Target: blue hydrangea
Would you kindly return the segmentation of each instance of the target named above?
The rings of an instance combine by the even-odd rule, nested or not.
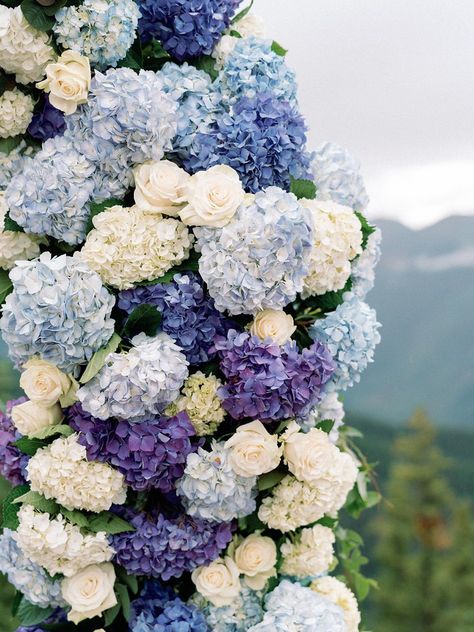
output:
[[[223,229],[197,228],[193,231],[198,239],[196,247],[201,253],[199,261],[199,270],[218,309],[222,311],[227,310],[232,314],[253,313],[264,308],[280,309],[295,299],[297,293],[302,290],[303,280],[307,273],[312,243],[312,221],[308,210],[301,206],[294,195],[275,187],[270,187],[255,196],[251,204],[241,206],[232,220]]]
[[[247,632],[287,632],[292,629],[302,632],[346,632],[346,628],[342,609],[327,599],[315,593],[310,589],[284,579],[265,599],[266,612],[262,622],[249,628]]]
[[[64,606],[65,604],[61,596],[61,582],[52,580],[43,568],[31,561],[25,556],[13,537],[14,532],[9,529],[5,529],[0,537],[0,572],[6,575],[10,583],[25,596],[30,603],[40,607],[47,607]]]
[[[232,16],[240,0],[162,0],[138,0],[141,16],[139,23],[139,31],[142,41],[147,42],[153,38],[159,40],[170,55],[180,62],[198,57],[202,55],[209,55],[224,31],[229,25]]]
[[[9,274],[14,287],[4,304],[0,327],[4,339],[9,349],[9,356],[18,368],[31,357],[36,354],[68,373],[77,373],[80,366],[90,360],[93,354],[109,340],[114,330],[114,320],[110,317],[115,300],[103,286],[98,274],[90,270],[78,256],[62,256],[51,258],[50,253],[43,253],[37,260],[20,262]]]
[[[94,184],[91,177],[96,167],[76,149],[72,141],[60,135],[46,141],[41,149],[33,158],[25,160],[22,170],[13,177],[6,190],[5,197],[11,217],[29,233],[47,235],[76,246],[84,240],[87,222],[90,212],[88,203],[92,195]]]
[[[364,299],[370,290],[373,288],[375,279],[375,268],[380,259],[381,253],[382,232],[378,228],[369,236],[366,247],[360,255],[351,264],[351,272],[352,286],[351,291],[360,298]]]
[[[8,153],[0,152],[0,190],[4,190],[7,186],[14,175],[22,170],[29,157],[30,157],[35,153],[32,147],[27,146],[23,139],[17,146]]]
[[[208,624],[213,632],[247,632],[247,630],[261,621],[264,615],[262,605],[261,593],[252,590],[243,584],[239,596],[230,606],[218,607],[214,606],[198,596],[192,598],[202,609]]]
[[[227,164],[238,172],[245,190],[254,193],[268,186],[275,185],[289,190],[291,175],[299,178],[308,173],[310,155],[305,151],[306,135],[306,126],[304,120],[295,106],[285,101],[281,101],[270,92],[264,92],[251,98],[243,97],[236,102],[229,111],[218,117],[212,129],[207,133],[198,133],[194,140],[191,155],[183,161],[187,170],[193,172],[204,170],[216,164]]]
[[[360,380],[360,375],[367,365],[373,361],[375,347],[380,341],[379,324],[376,319],[376,312],[356,296],[349,294],[348,299],[337,307],[335,311],[328,313],[323,319],[317,320],[311,328],[310,333],[312,338],[321,342],[328,348],[336,363],[336,368],[331,380],[327,386],[327,390],[345,390]]]
[[[312,170],[317,189],[317,198],[323,200],[330,200],[351,207],[355,210],[362,212],[366,209],[369,200],[360,171],[360,165],[344,148],[335,143],[327,142],[319,146],[313,154]]]
[[[196,453],[188,455],[186,468],[183,477],[177,482],[177,491],[188,514],[210,521],[221,522],[251,514],[256,508],[255,498],[257,494],[255,477],[242,477],[234,472],[229,461],[229,450],[224,447],[224,443],[213,441],[210,452],[200,447]]]
[[[92,66],[101,69],[116,65],[124,57],[134,41],[140,12],[134,0],[85,0],[78,6],[70,6],[60,9],[55,15],[56,20],[53,29],[57,42],[65,48],[74,50],[88,57]]]

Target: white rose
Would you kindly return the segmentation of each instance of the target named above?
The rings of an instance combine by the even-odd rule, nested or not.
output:
[[[245,477],[250,477],[257,476],[275,469],[279,465],[282,451],[278,444],[278,437],[269,433],[260,421],[256,420],[238,427],[234,434],[225,444],[225,448],[230,449],[229,461],[234,472],[239,475]]]
[[[331,443],[328,434],[319,429],[313,428],[307,433],[299,432],[285,432],[284,457],[290,471],[299,480],[310,484],[319,481],[331,467],[332,463],[337,460],[339,452],[338,448]]]
[[[245,193],[236,170],[224,165],[217,165],[205,171],[199,172],[190,177],[185,188],[185,194],[188,204],[181,210],[180,215],[183,222],[188,225],[222,227],[228,223],[244,200]]]
[[[31,358],[24,366],[24,370],[20,378],[20,386],[31,401],[44,407],[51,407],[56,403],[71,390],[73,383],[69,377],[55,366],[48,362],[37,358]]]
[[[225,559],[219,558],[207,566],[202,566],[194,570],[191,576],[198,592],[207,599],[212,604],[217,607],[229,605],[236,599],[240,592],[239,571],[234,561],[229,557],[225,557]]]
[[[182,169],[172,162],[167,160],[160,161],[150,161],[138,166],[134,170],[135,187],[134,197],[136,205],[143,211],[157,212],[176,217],[186,201],[183,195],[185,185],[190,176]]]
[[[293,317],[281,310],[265,309],[256,314],[250,328],[250,333],[262,339],[271,338],[281,346],[289,340],[296,329],[294,322]]]
[[[242,543],[235,549],[234,558],[236,564],[241,574],[245,575],[245,582],[252,590],[259,590],[263,589],[269,577],[275,576],[276,572],[275,568],[277,559],[277,551],[276,546],[271,538],[254,533],[244,539]]]
[[[91,72],[88,58],[72,50],[67,50],[58,58],[57,62],[46,65],[46,78],[42,81],[36,84],[38,88],[43,89],[50,94],[49,100],[53,106],[67,114],[71,114],[75,112],[78,105],[87,102],[91,79]]]
[[[63,418],[63,414],[61,408],[58,404],[48,407],[42,406],[32,401],[27,401],[12,408],[11,415],[12,420],[15,426],[21,434],[28,436],[34,435],[45,428],[59,424]]]
[[[71,577],[62,580],[61,588],[63,599],[72,607],[66,618],[76,624],[85,619],[89,619],[102,614],[102,612],[116,605],[117,601],[114,591],[115,575],[113,564],[109,563],[105,563],[98,565],[90,565]]]

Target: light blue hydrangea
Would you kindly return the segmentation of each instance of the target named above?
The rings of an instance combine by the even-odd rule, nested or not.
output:
[[[57,41],[64,48],[74,50],[88,57],[92,66],[100,69],[104,69],[109,66],[116,66],[118,61],[125,57],[135,38],[138,21],[140,14],[137,4],[132,0],[85,0],[78,6],[71,6],[60,9],[55,15],[56,21],[53,28]]]
[[[199,270],[219,311],[227,310],[232,314],[253,313],[264,308],[281,309],[295,298],[297,293],[302,290],[303,280],[307,273],[312,244],[312,221],[309,211],[300,205],[295,196],[277,187],[270,187],[256,195],[251,203],[242,205],[232,220],[223,229],[203,228],[193,229],[197,239],[196,249],[200,251]]]
[[[254,37],[239,39],[234,48],[225,61],[224,65],[216,81],[216,85],[221,91],[223,100],[232,103],[243,97],[253,98],[260,93],[271,93],[273,97],[286,101],[296,106],[296,95],[297,87],[295,73],[288,68],[284,57],[271,50],[272,42]]]
[[[287,632],[292,629],[301,632],[347,632],[344,620],[344,614],[341,608],[325,598],[312,591],[311,589],[284,579],[266,598],[266,612],[262,622],[249,628],[247,632]]]
[[[50,253],[44,253],[35,261],[20,261],[10,274],[14,289],[6,299],[0,324],[0,330],[9,349],[9,356],[18,368],[31,357],[36,354],[68,373],[77,373],[80,366],[90,360],[93,354],[109,340],[114,330],[114,321],[111,317],[114,299],[103,286],[99,275],[88,268],[77,255],[52,257]]]
[[[252,590],[243,584],[239,595],[232,604],[228,606],[218,607],[212,605],[203,598],[196,597],[195,599],[197,604],[201,609],[212,632],[246,632],[251,627],[262,621],[263,617],[262,597],[262,593]]]
[[[9,529],[5,529],[0,537],[0,572],[6,575],[10,583],[18,590],[23,593],[27,600],[38,607],[61,607],[66,605],[61,596],[61,582],[52,580],[43,568],[31,561],[25,556],[13,537],[14,532]]]
[[[76,149],[72,140],[57,136],[46,141],[41,149],[33,158],[25,159],[22,170],[13,177],[6,190],[5,199],[12,218],[29,233],[47,235],[73,245],[81,243],[84,239],[87,222],[90,212],[88,203],[93,192],[94,184],[91,177],[95,169],[94,165]]]
[[[25,161],[35,153],[33,148],[27,146],[23,139],[17,146],[8,153],[0,151],[0,190],[4,190],[7,186],[14,175],[22,170]]]
[[[317,320],[311,328],[310,334],[313,339],[322,342],[328,348],[336,363],[336,370],[327,386],[327,390],[345,390],[360,380],[360,375],[367,365],[373,361],[375,347],[380,341],[380,334],[378,330],[380,326],[376,319],[376,311],[353,294],[347,293],[347,299],[332,312],[328,313],[323,319]]]
[[[337,203],[352,207],[354,210],[362,212],[367,208],[369,200],[360,170],[360,165],[344,148],[335,143],[327,142],[319,146],[315,151],[313,155],[312,171],[317,188],[317,199],[326,200],[332,200]]]
[[[78,390],[77,396],[84,409],[95,417],[104,420],[112,417],[132,422],[138,422],[161,412],[179,396],[181,387],[188,376],[188,363],[180,347],[176,345],[172,338],[163,332],[152,338],[141,333],[132,339],[132,348],[127,353],[112,353],[107,358],[107,362],[95,377]]]
[[[382,232],[378,228],[368,237],[367,245],[359,257],[354,260],[351,265],[351,270],[352,286],[351,291],[360,298],[364,299],[370,290],[373,288],[375,279],[375,268],[380,259],[381,253]]]
[[[224,447],[224,443],[213,441],[210,452],[200,447],[196,453],[191,453],[187,458],[187,463],[183,477],[177,482],[177,491],[188,514],[210,521],[224,522],[251,514],[256,509],[256,477],[243,477],[235,473],[229,462],[229,450]]]

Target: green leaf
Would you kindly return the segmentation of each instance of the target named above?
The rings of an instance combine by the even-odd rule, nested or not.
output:
[[[21,452],[30,456],[34,456],[39,449],[44,447],[48,445],[46,441],[39,439],[35,439],[26,437],[22,437],[13,443],[13,445],[18,448]]]
[[[193,61],[193,65],[197,68],[205,72],[210,76],[213,81],[218,77],[218,71],[216,70],[215,63],[216,60],[210,56],[203,55]]]
[[[14,500],[18,497],[23,495],[29,491],[29,485],[24,484],[13,488],[5,498],[2,503],[2,527],[11,529],[12,530],[17,530],[19,523],[18,517],[19,505],[14,504]]]
[[[8,295],[13,289],[13,285],[6,270],[0,269],[0,305],[2,305]]]
[[[15,504],[27,504],[32,506],[39,511],[43,513],[56,514],[59,512],[59,505],[55,501],[50,499],[46,499],[43,495],[35,491],[31,491],[31,490],[11,501]]]
[[[44,6],[43,9],[44,13],[49,16],[54,16],[58,10],[68,4],[68,0],[58,0],[49,6]]]
[[[122,337],[131,338],[142,331],[149,336],[155,336],[160,325],[162,317],[160,313],[155,305],[145,303],[134,309],[126,321],[122,333]]]
[[[102,212],[106,209],[116,205],[122,205],[122,201],[115,198],[111,198],[99,203],[92,202],[90,205],[90,213],[87,224],[86,229],[86,234],[90,232],[93,228],[93,218]]]
[[[85,529],[89,527],[89,518],[85,515],[79,511],[75,510],[69,510],[61,506],[60,512],[68,521],[80,527]]]
[[[236,24],[239,20],[243,19],[250,11],[254,3],[254,0],[251,0],[250,4],[235,16],[234,17],[231,22],[232,24]]]
[[[160,70],[165,63],[171,59],[169,53],[165,50],[160,41],[153,39],[143,48],[143,64],[144,68],[155,71]]]
[[[20,591],[16,591],[14,598],[12,601],[11,608],[11,613],[13,617],[16,617],[20,603],[23,597],[22,593]]]
[[[258,491],[264,491],[270,489],[276,485],[286,476],[286,472],[282,470],[277,469],[263,475],[258,478]]]
[[[305,179],[296,179],[292,176],[290,176],[290,191],[299,199],[305,198],[310,200],[315,199],[317,190],[315,185],[313,181]]]
[[[271,50],[275,53],[280,56],[285,56],[288,51],[277,42],[273,41],[271,46]],[[307,198],[310,199],[314,199],[312,198]]]
[[[29,602],[26,598],[23,597],[18,608],[17,616],[23,626],[31,626],[39,624],[49,617],[53,613],[54,609],[50,607],[48,608],[42,608]]]
[[[59,425],[50,426],[46,428],[39,431],[33,435],[32,434],[30,438],[42,440],[56,435],[59,435],[67,437],[73,434],[74,430],[70,426],[63,424],[57,424]]]
[[[28,23],[39,31],[46,32],[51,30],[55,22],[54,18],[47,16],[44,11],[44,8],[35,1],[37,0],[23,0],[21,3],[21,9],[24,16]]]
[[[92,357],[79,381],[82,385],[91,380],[101,369],[104,365],[109,354],[116,351],[121,341],[120,335],[114,333],[108,343],[102,348],[97,351]]]
[[[15,221],[10,217],[8,213],[7,213],[4,219],[4,231],[17,232],[24,232],[24,229]]]
[[[21,4],[21,0],[2,0],[1,4],[11,8],[18,6]]]
[[[130,617],[130,599],[128,591],[126,586],[122,584],[116,583],[115,590],[117,594],[119,603],[120,603],[124,617],[128,621]]]
[[[123,567],[117,567],[116,570],[117,575],[120,581],[127,585],[129,589],[133,594],[137,594],[139,589],[137,577],[132,575],[128,575]]]
[[[316,427],[324,432],[329,434],[331,431],[334,425],[334,421],[332,420],[323,420],[317,424]]]
[[[121,67],[126,67],[135,70],[140,70],[143,66],[143,61],[141,45],[139,37],[137,38],[132,45],[128,50],[126,56],[117,64]]]
[[[237,31],[233,29],[232,28],[229,32],[229,35],[236,38],[242,38],[242,35]]]
[[[369,224],[367,220],[363,214],[355,210],[355,213],[359,220],[361,224],[362,236],[362,246],[364,250],[367,245],[369,236],[374,233],[376,229],[374,225]]]
[[[104,623],[106,627],[110,625],[111,625],[118,615],[120,611],[120,605],[118,602],[116,605],[109,609],[105,611],[104,616],[103,614],[104,622]]]
[[[0,152],[6,153],[10,153],[13,149],[19,145],[22,139],[21,135],[17,136],[0,139]]]
[[[102,531],[112,535],[135,530],[135,529],[130,523],[110,512],[105,511],[90,519],[89,518],[88,529],[93,532],[97,533]]]

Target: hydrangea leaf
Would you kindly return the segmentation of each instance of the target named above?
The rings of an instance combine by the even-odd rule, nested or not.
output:
[[[134,527],[125,520],[116,515],[106,511],[100,513],[96,516],[89,520],[88,529],[93,532],[97,533],[102,531],[107,533],[113,535],[130,531],[134,531]]]
[[[13,285],[9,277],[8,273],[4,270],[0,270],[0,305],[2,305],[8,295],[13,289]]]
[[[259,491],[264,491],[270,489],[276,485],[286,476],[286,472],[281,470],[274,470],[259,477],[258,482],[258,487]]]
[[[4,221],[4,231],[17,232],[24,232],[24,229],[15,221],[10,217],[10,216],[8,212],[5,216]]]
[[[75,510],[69,510],[65,508],[61,507],[60,511],[63,516],[70,522],[82,528],[88,528],[89,524],[89,518],[85,515],[79,511]]]
[[[46,620],[54,611],[53,607],[46,608],[42,608],[29,602],[24,596],[18,607],[17,616],[23,626],[31,626],[39,624]]]
[[[20,438],[12,444],[19,449],[23,453],[29,456],[34,456],[39,449],[45,447],[48,443],[42,439],[23,437]]]
[[[162,316],[155,305],[145,303],[135,308],[127,319],[123,329],[122,335],[127,338],[131,338],[142,331],[149,336],[155,336],[160,325]]]
[[[88,364],[82,376],[79,381],[81,384],[85,384],[95,376],[105,364],[107,356],[116,351],[121,341],[120,335],[114,333],[108,343],[94,354]]]
[[[273,41],[271,46],[271,50],[275,53],[280,56],[285,56],[288,51],[277,42],[278,41]]]
[[[251,0],[250,4],[241,11],[235,16],[234,17],[231,22],[232,24],[236,24],[237,22],[247,16],[251,9],[252,9],[254,2],[254,0]]]
[[[34,0],[23,0],[21,3],[21,9],[24,16],[31,26],[42,32],[47,32],[51,30],[55,22],[54,18],[50,17],[46,15],[42,6]]]
[[[57,424],[59,425],[50,426],[44,429],[39,431],[30,437],[30,438],[43,440],[56,435],[61,435],[66,437],[71,435],[74,431],[71,427],[65,424]]]
[[[115,620],[118,615],[120,611],[120,604],[116,604],[116,605],[109,609],[105,611],[103,617],[105,626],[109,626]]]
[[[115,588],[116,594],[123,613],[125,619],[128,621],[130,617],[130,599],[128,591],[126,586],[120,583],[116,583]]]
[[[27,504],[32,506],[39,511],[44,513],[55,514],[59,513],[59,505],[53,500],[45,498],[43,495],[35,491],[31,490],[13,500],[13,504]]]
[[[355,210],[355,213],[359,220],[361,224],[362,238],[362,246],[364,250],[367,245],[369,236],[374,233],[376,229],[373,225],[369,224],[367,220],[363,214]]]
[[[290,176],[290,192],[294,194],[298,199],[302,199],[302,198],[311,200],[315,198],[317,189],[315,184],[313,181],[305,179],[296,179],[292,176]]]
[[[14,530],[18,529],[19,523],[18,516],[19,506],[13,503],[15,499],[23,495],[29,491],[29,485],[26,484],[15,487],[10,492],[4,499],[2,505],[2,527]]]
[[[210,76],[213,81],[217,78],[218,72],[215,67],[215,62],[216,60],[212,57],[207,55],[203,55],[193,61],[193,65],[197,68],[205,72]]]
[[[0,139],[0,152],[6,153],[10,153],[13,149],[19,145],[22,139],[22,136],[14,136],[16,137],[11,137]]]

